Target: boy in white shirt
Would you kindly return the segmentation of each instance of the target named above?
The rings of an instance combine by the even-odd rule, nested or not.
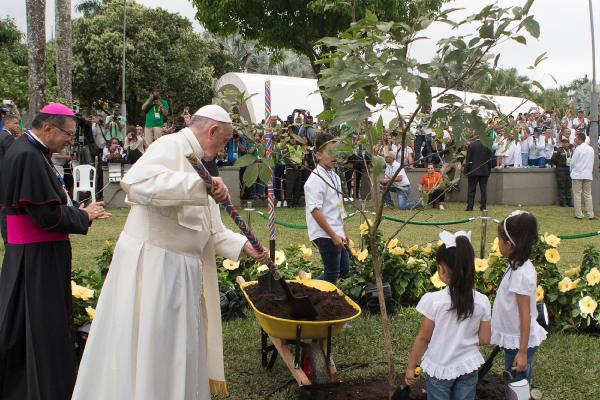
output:
[[[309,239],[318,247],[324,267],[324,273],[317,278],[323,279],[335,284],[338,278],[342,278],[348,274],[348,254],[344,246],[348,237],[343,219],[345,215],[341,181],[335,170],[336,160],[330,152],[333,141],[333,136],[326,134],[319,134],[315,141],[315,148],[318,164],[307,180],[304,186],[306,208],[305,208]]]

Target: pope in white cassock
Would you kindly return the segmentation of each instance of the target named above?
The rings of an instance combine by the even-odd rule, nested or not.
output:
[[[131,209],[115,248],[111,266],[102,291],[80,368],[73,396],[77,400],[208,400],[212,394],[226,394],[223,359],[220,312],[215,253],[237,260],[244,252],[257,260],[267,255],[256,252],[243,236],[223,227],[217,202],[228,196],[227,188],[218,177],[210,192],[187,158],[213,160],[232,135],[231,118],[220,106],[210,105],[198,110],[192,118],[189,127],[155,141],[124,177],[121,183]]]

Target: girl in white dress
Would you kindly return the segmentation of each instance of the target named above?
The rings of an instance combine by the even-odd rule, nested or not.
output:
[[[532,247],[537,242],[537,221],[533,215],[524,211],[515,211],[500,223],[498,228],[499,248],[501,254],[509,260],[509,265],[500,283],[493,307],[492,320],[492,343],[504,349],[505,357],[505,370],[512,373],[514,379],[524,379],[531,380],[533,359],[538,347],[546,337],[546,332],[537,321],[536,295],[537,283],[537,276],[535,268],[529,259]]]
[[[449,286],[439,291],[425,294],[419,302],[416,309],[423,316],[420,329],[409,357],[405,377],[407,384],[413,384],[415,380],[414,372],[419,360],[426,377],[427,399],[432,400],[473,400],[475,396],[479,368],[484,362],[478,346],[489,343],[491,334],[490,316],[490,303],[486,296],[474,290],[474,252],[470,242],[470,233],[461,231],[454,234],[444,231],[439,236],[444,243],[438,250],[436,257],[439,279]]]

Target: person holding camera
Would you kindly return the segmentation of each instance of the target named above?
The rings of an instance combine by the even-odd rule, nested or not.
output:
[[[133,164],[143,155],[144,151],[143,132],[143,128],[139,125],[135,127],[135,130],[130,130],[127,135],[124,145],[125,148],[127,161],[132,164]]]
[[[142,106],[142,110],[145,114],[144,135],[145,148],[149,147],[151,143],[161,137],[163,133],[163,124],[165,124],[169,110],[169,106],[168,102],[160,97],[160,91],[156,88],[149,96]]]
[[[125,154],[123,149],[120,144],[117,138],[112,138],[109,143],[109,145],[105,147],[103,151],[103,155],[102,159],[103,163],[123,163],[125,158]]]
[[[116,105],[112,115],[107,115],[105,124],[106,128],[106,139],[110,140],[115,137],[120,143],[124,138],[123,130],[126,126],[126,117],[120,115],[120,110]]]

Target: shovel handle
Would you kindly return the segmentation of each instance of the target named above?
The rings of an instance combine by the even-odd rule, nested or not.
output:
[[[226,209],[226,210],[231,218],[258,253],[264,253],[264,248],[260,243],[254,234],[243,219],[229,198],[219,203]],[[202,162],[196,158],[196,162],[191,163],[204,182],[212,189],[213,179],[212,177]],[[281,279],[281,275],[277,270],[275,265],[272,259],[268,256],[266,264],[274,278],[277,280]]]

